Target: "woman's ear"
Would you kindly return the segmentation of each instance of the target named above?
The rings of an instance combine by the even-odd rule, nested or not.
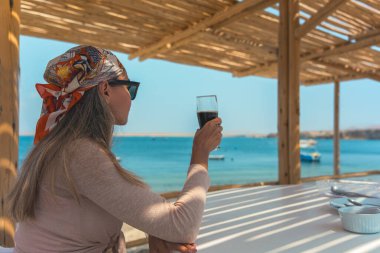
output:
[[[103,97],[107,103],[109,103],[111,98],[111,89],[109,84],[107,83],[109,82],[104,81],[102,82],[98,85],[98,90],[100,95],[103,96]]]

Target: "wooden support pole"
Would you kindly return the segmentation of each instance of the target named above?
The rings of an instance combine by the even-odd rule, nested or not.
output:
[[[300,39],[295,37],[296,30],[299,26],[299,0],[290,0],[289,13],[289,51],[289,89],[289,101],[288,99],[289,107],[289,169],[290,173],[289,184],[296,184],[300,183],[301,172],[300,153],[300,113],[300,79],[299,81],[300,73]]]
[[[286,29],[288,27],[287,10],[287,5],[286,1],[282,0],[280,2],[279,44],[278,74],[278,148],[279,176],[279,180],[280,184],[289,184],[289,173],[288,168],[289,168],[287,139],[288,139],[288,114],[287,99],[289,95],[288,92],[287,80],[288,80],[288,45],[288,36],[289,34]],[[281,65],[283,69],[279,69]]]
[[[18,158],[19,104],[18,86],[19,78],[19,40],[20,18],[20,0],[0,0],[0,144],[0,195],[1,199],[0,208],[0,245],[4,247],[14,247],[15,224],[11,220],[6,210],[6,205],[5,198],[10,189],[14,184],[17,174]]]
[[[279,180],[280,184],[295,184],[300,183],[301,166],[300,161],[299,132],[299,119],[300,115],[299,104],[299,87],[300,41],[295,35],[295,31],[299,25],[299,19],[298,15],[299,5],[299,0],[280,0],[280,18],[279,41],[278,88],[278,144],[279,166]]]
[[[339,175],[340,173],[340,142],[339,125],[340,105],[340,84],[339,80],[336,79],[334,82],[334,175]]]

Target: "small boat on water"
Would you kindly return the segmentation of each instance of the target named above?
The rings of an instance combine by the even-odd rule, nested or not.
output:
[[[318,152],[314,151],[315,152],[301,151],[300,153],[300,157],[301,161],[308,162],[320,162],[321,156],[322,155]]]
[[[315,146],[317,143],[316,141],[312,139],[307,139],[309,140],[300,140],[300,149],[301,147],[300,153],[300,157],[301,161],[308,162],[320,162],[321,156],[321,155],[317,150]]]
[[[300,147],[303,148],[311,147],[316,145],[317,143],[317,141],[313,139],[306,139],[304,140],[300,140]]]
[[[222,154],[220,155],[209,155],[209,160],[224,160],[225,158],[226,157]]]
[[[121,162],[121,158],[118,156],[117,155],[116,160],[119,162]]]

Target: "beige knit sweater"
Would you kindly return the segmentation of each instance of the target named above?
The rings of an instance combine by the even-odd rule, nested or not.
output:
[[[42,179],[38,200],[36,204],[36,219],[18,223],[15,237],[15,252],[36,252],[40,253],[67,252],[105,252],[111,248],[116,246],[123,222],[128,224],[146,233],[168,241],[182,243],[194,242],[199,231],[210,181],[207,169],[198,164],[189,165],[187,177],[180,195],[173,204],[164,198],[148,189],[144,189],[129,183],[116,171],[112,162],[96,143],[89,139],[82,138],[75,141],[69,150],[67,167],[81,197],[81,206],[76,202],[71,193],[63,172],[63,160],[61,156],[57,156],[49,169],[56,170],[57,177],[56,186],[56,199],[54,199],[49,185],[49,178]]]

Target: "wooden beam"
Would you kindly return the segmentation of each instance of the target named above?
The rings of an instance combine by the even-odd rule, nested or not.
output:
[[[0,245],[4,247],[14,247],[15,223],[10,219],[6,204],[6,197],[16,180],[18,163],[18,138],[19,124],[18,120],[19,116],[19,96],[18,92],[19,82],[19,38],[20,16],[20,0],[0,0],[0,92],[0,179],[0,195],[1,199],[0,206]]]
[[[318,85],[323,84],[331,84],[335,79],[339,79],[341,82],[344,81],[349,81],[359,79],[367,78],[368,77],[363,74],[347,74],[343,75],[326,77],[315,79],[306,80],[302,81],[302,84],[306,86]]]
[[[360,34],[355,36],[349,36],[350,40],[354,40],[358,41],[372,36],[380,34],[380,26],[377,26],[377,27],[367,30]]]
[[[300,40],[295,37],[295,30],[299,25],[298,13],[299,9],[299,4],[298,0],[280,0],[280,17],[279,40],[279,55],[278,78],[278,144],[279,166],[279,178],[280,184],[295,184],[300,183],[301,167],[300,168],[299,125],[299,119],[300,115],[299,104],[299,70]]]
[[[352,173],[348,173],[337,175],[330,175],[318,176],[314,177],[302,178],[302,183],[312,182],[320,180],[337,179],[347,178],[358,177],[365,177],[373,175],[379,175],[380,173],[380,171],[378,170],[371,170],[373,171],[358,172]]]
[[[350,66],[348,66],[338,63],[330,62],[322,60],[315,60],[316,63],[324,65],[330,68],[338,70],[347,72],[348,73],[360,75],[377,81],[380,81],[380,72],[370,71],[365,71],[358,68],[354,68]]]
[[[359,40],[355,43],[347,43],[339,45],[335,45],[329,48],[322,49],[312,52],[308,52],[301,55],[301,62],[303,62],[320,58],[328,56],[341,54],[346,53],[375,45],[380,43],[380,30],[375,30],[379,33],[372,32],[369,36],[363,38],[363,39]],[[277,61],[271,61],[264,63],[260,64],[254,67],[239,71],[235,71],[233,74],[234,76],[241,77],[255,74],[275,66],[277,63]],[[372,75],[374,80],[380,81],[376,74],[369,74]],[[348,69],[344,70],[348,72]]]
[[[340,173],[340,148],[339,119],[340,111],[339,107],[340,103],[340,83],[338,79],[334,80],[334,175],[339,175]]]
[[[248,46],[245,49],[247,52],[260,50],[260,51],[264,51],[267,54],[271,54],[276,56],[276,58],[278,54],[278,50],[277,46],[267,45],[263,43],[263,41],[255,39],[251,37],[238,35],[238,34],[233,33],[220,29],[215,29],[209,28],[205,30],[207,34],[211,34],[216,37],[223,42],[229,42],[235,45],[244,45]]]
[[[273,60],[275,61],[270,61],[266,63],[260,64],[254,67],[246,69],[246,70],[239,71],[235,71],[233,72],[233,76],[238,77],[242,77],[250,75],[254,75],[260,72],[264,71],[273,67],[277,65],[278,64],[278,60]]]
[[[323,8],[319,9],[317,13],[316,13],[309,19],[303,25],[296,29],[296,37],[301,38],[321,23],[329,16],[340,6],[348,1],[349,0],[330,0]]]
[[[163,38],[159,41],[145,48],[140,49],[130,54],[129,59],[133,59],[137,57],[143,57],[144,59],[148,57],[152,57],[157,54],[170,49],[174,44],[180,41],[189,39],[193,35],[206,29],[207,28],[216,28],[220,26],[224,26],[231,22],[235,22],[235,21],[244,17],[248,15],[252,15],[254,11],[261,10],[276,3],[279,0],[247,0],[240,3],[234,5],[230,7],[225,10],[218,12],[214,15],[184,30],[175,32],[174,34],[167,36]]]
[[[301,60],[304,61],[335,55],[351,52],[357,50],[375,45],[380,43],[380,34],[376,34],[371,36],[370,36],[355,42],[346,43],[341,45],[336,45],[332,47],[316,51],[317,52],[311,52],[301,55]]]

